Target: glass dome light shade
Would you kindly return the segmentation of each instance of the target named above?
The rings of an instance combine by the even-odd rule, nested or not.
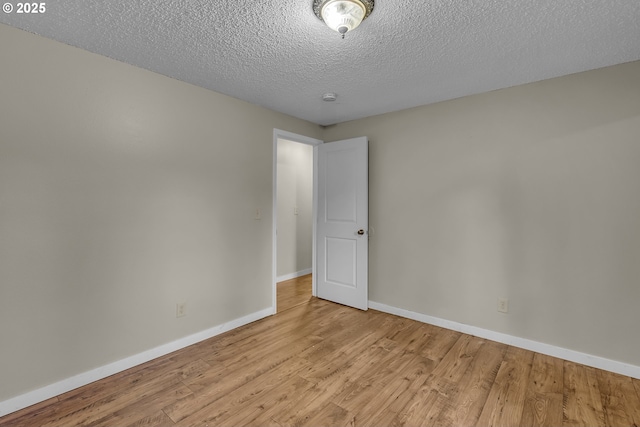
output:
[[[328,0],[322,7],[321,12],[322,18],[328,27],[344,35],[345,33],[354,29],[359,26],[363,19],[365,18],[366,10],[365,6],[358,0]]]

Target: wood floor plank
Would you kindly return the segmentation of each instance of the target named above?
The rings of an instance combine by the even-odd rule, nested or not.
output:
[[[118,410],[149,394],[153,394],[160,390],[177,384],[188,375],[195,375],[202,366],[209,366],[198,360],[183,364],[171,357],[164,357],[156,360],[137,368],[129,370],[81,388],[59,396],[57,404],[49,405],[42,410],[32,414],[26,414],[23,419],[16,420],[16,424],[27,425],[50,426],[84,425],[99,420],[107,414]]]
[[[534,353],[527,350],[510,347],[507,351],[503,362],[500,367],[497,375],[477,424],[487,426],[516,426],[520,424],[522,417],[527,387],[527,382],[530,372]]]
[[[303,378],[316,383],[336,375],[352,366],[360,363],[364,354],[369,356],[375,353],[378,347],[388,352],[388,347],[389,343],[382,338],[374,331],[353,342],[347,343],[326,357],[324,361],[311,364],[304,370],[300,374]]]
[[[631,378],[633,379],[631,379],[636,392],[639,400],[640,398],[640,379]],[[640,426],[640,424],[637,425]]]
[[[0,418],[0,426],[29,426],[38,425],[44,422],[38,420],[46,420],[47,414],[54,413],[56,408],[59,408],[59,399],[57,396],[12,413]]]
[[[261,375],[257,376],[222,395],[212,398],[210,403],[184,418],[177,420],[172,416],[172,418],[182,426],[191,426],[195,427],[203,425],[228,425],[228,418],[237,417],[239,413],[244,412],[246,407],[251,407],[256,400],[262,400],[267,398],[275,388],[293,377],[298,377],[297,373],[306,363],[303,359],[295,358],[286,363],[281,369],[269,370]]]
[[[355,417],[357,421],[357,425],[362,425],[366,426],[373,425],[384,425],[380,420],[383,412],[387,411],[389,407],[406,389],[401,386],[406,386],[406,382],[396,378],[386,388],[378,389],[375,398],[365,402],[364,406],[360,407]]]
[[[601,394],[598,385],[595,369],[567,361],[564,361],[564,384],[563,407],[563,425],[568,426],[601,426],[605,425]]]
[[[314,298],[302,304],[94,383],[1,418],[0,426],[149,426],[242,425],[278,427],[300,425],[415,426],[560,425],[573,426],[640,425],[640,380],[618,375],[372,310],[365,312]]]
[[[563,424],[563,395],[560,393],[541,393],[529,390],[525,399],[523,413],[520,426],[524,427],[535,426],[547,426],[551,427],[558,426]]]
[[[180,365],[167,365],[174,368],[170,370],[161,369],[158,373],[152,369],[153,363],[139,371],[148,377],[127,387],[117,387],[112,390],[111,394],[101,399],[74,411],[67,412],[64,416],[54,418],[48,423],[43,424],[42,427],[52,426],[83,425],[93,424],[107,416],[121,411],[125,413],[128,406],[136,407],[149,396],[154,396],[167,390],[172,391],[175,387],[183,390],[174,394],[174,398],[179,398],[189,392],[182,387],[182,381],[187,379],[191,376],[197,375],[202,368],[208,366],[199,360]],[[75,409],[74,405],[68,406]]]
[[[428,339],[421,348],[422,355],[439,363],[442,359],[457,342],[463,334],[459,333],[460,332],[444,329],[442,329]]]
[[[158,412],[147,416],[139,420],[132,424],[127,425],[126,427],[174,427],[175,424],[164,412],[160,411]]]
[[[202,358],[208,363],[215,365],[223,364],[226,366],[245,363],[248,358],[260,358],[260,353],[269,351],[275,347],[280,347],[301,337],[312,334],[318,336],[319,332],[326,329],[315,327],[304,322],[296,327],[296,320],[302,320],[293,317],[291,322],[286,322],[279,324],[274,324],[266,330],[250,334],[243,338],[232,343],[236,351],[230,352],[227,350],[228,346],[221,346],[211,352],[209,356]],[[295,307],[284,313],[284,315],[297,312]]]
[[[209,365],[201,359],[192,354],[180,351],[152,361],[145,364],[134,367],[94,383],[90,389],[84,387],[72,390],[59,396],[60,402],[69,401],[82,403],[94,401],[112,394],[114,387],[120,387],[124,386],[129,387],[133,386],[144,380],[150,376],[175,375],[182,377],[192,376],[203,370],[209,369]]]
[[[403,409],[403,419],[406,426],[436,426],[441,414],[447,410],[449,402],[458,399],[459,389],[456,384],[442,377],[432,374],[418,391],[415,398]]]
[[[524,427],[529,426],[557,426],[562,425],[563,419],[563,411],[562,407],[563,397],[562,393],[563,387],[563,364],[562,360],[548,356],[536,353],[533,360],[532,367],[528,382],[527,394],[525,398],[522,420],[520,425]]]
[[[563,364],[563,360],[538,353],[534,354],[529,381],[529,388],[538,393],[562,393],[564,387]]]
[[[279,313],[307,302],[312,298],[312,274],[277,283],[277,312]]]
[[[321,410],[315,413],[307,419],[298,421],[301,425],[314,426],[324,426],[347,427],[355,427],[356,424],[354,415],[348,411],[333,403],[330,401],[327,405],[323,406]],[[298,425],[297,423],[293,425]]]
[[[390,385],[398,376],[398,372],[406,372],[410,365],[417,366],[424,372],[428,373],[433,370],[434,364],[431,360],[418,355],[407,353],[398,354],[391,352],[386,356],[379,359],[377,364],[372,365],[352,382],[333,396],[332,401],[342,407],[356,413],[369,402],[379,399],[381,390],[389,389]]]
[[[294,356],[296,352],[311,345],[316,341],[318,337],[310,336],[305,339],[293,344],[291,348],[275,346],[270,353],[261,353],[261,358],[255,360],[252,356],[244,363],[230,368],[219,366],[183,382],[194,392],[194,396],[189,396],[163,408],[174,422],[178,422],[197,412],[202,410],[237,389],[265,374],[272,373],[280,374],[284,371],[292,374],[308,364],[305,360]],[[293,365],[287,362],[293,361]]]
[[[284,412],[287,412],[288,408],[301,400],[303,394],[311,388],[313,384],[297,375],[293,375],[287,380],[273,388],[269,393],[252,400],[246,409],[237,412],[232,416],[225,420],[226,425],[245,425],[261,426],[269,423],[273,417]]]
[[[429,357],[434,360],[437,360],[441,359],[442,355],[436,356],[433,351],[429,351],[429,347],[433,346],[437,335],[447,331],[444,329],[435,327],[431,325],[416,322],[416,327],[410,335],[406,337],[403,343],[403,351],[410,353],[423,355],[425,357]],[[449,348],[458,340],[455,338],[449,347]],[[443,334],[448,337],[452,336],[447,333]]]
[[[342,376],[322,383],[315,384],[309,389],[302,393],[301,398],[291,403],[285,410],[270,417],[270,420],[278,425],[284,426],[297,425],[303,425],[323,409],[326,404],[331,401],[331,397],[344,387],[350,384],[353,380],[348,376]]]
[[[484,342],[484,340],[479,338],[468,335],[459,335],[459,338],[442,359],[433,372],[434,375],[443,377],[453,382],[457,382],[461,380],[470,364],[471,364],[476,354]]]
[[[95,423],[109,414],[120,410],[129,405],[135,404],[142,394],[143,396],[155,394],[163,389],[173,387],[181,381],[176,377],[170,377],[168,378],[157,378],[146,383],[140,387],[135,387],[131,389],[121,389],[109,396],[93,403],[59,417],[54,418],[40,427],[47,427],[77,425],[89,425]]]
[[[352,409],[359,424],[368,425],[380,425],[387,426],[405,422],[405,408],[416,398],[420,389],[429,377],[433,369],[432,361],[416,354],[402,369],[403,376],[395,375],[388,384],[374,384],[377,394],[363,405]]]
[[[407,343],[421,328],[421,324],[411,320],[407,319],[399,318],[390,329],[386,336],[389,339],[398,342]]]
[[[365,317],[361,316],[361,321],[357,323],[350,319],[347,325],[337,328],[335,333],[329,335],[321,342],[303,351],[299,356],[305,359],[312,365],[318,365],[316,369],[321,369],[321,365],[329,364],[333,360],[337,358],[344,357],[344,352],[352,352],[360,346],[366,347],[375,343],[384,335],[384,330],[382,326],[385,320],[384,316],[373,316],[368,313]]]
[[[463,377],[457,383],[458,392],[448,401],[446,406],[435,420],[436,424],[444,426],[460,426],[475,425],[481,414],[505,356],[508,346],[490,341],[485,341],[475,355]]]
[[[630,378],[612,373],[599,370],[596,370],[596,375],[601,396],[605,418],[605,424],[608,426],[640,426],[640,400],[636,391]]]
[[[302,334],[301,329],[312,327],[322,331],[322,325],[319,325],[322,321],[333,316],[343,308],[345,313],[349,311],[346,307],[340,306],[336,308],[330,303],[315,298],[306,305],[293,308],[277,315],[269,317],[222,334],[212,339],[204,341],[194,346],[199,351],[206,351],[202,359],[213,365],[217,365],[221,363],[227,363],[229,359],[237,358],[245,352],[265,342],[272,341],[274,336],[278,339],[291,333]],[[228,348],[232,348],[236,351],[229,352]]]
[[[106,414],[103,418],[91,423],[92,427],[100,427],[125,426],[148,422],[145,419],[149,413],[160,413],[163,407],[172,402],[193,394],[183,383],[177,383],[176,385],[168,388],[164,388],[155,394],[136,400],[135,404],[129,405],[119,410]],[[173,421],[169,419],[172,425]],[[167,421],[163,418],[163,422]]]
[[[308,419],[313,418],[314,414],[321,411],[325,403],[332,400],[343,390],[349,387],[365,374],[373,366],[378,366],[378,362],[387,358],[390,354],[389,350],[383,345],[373,344],[361,349],[361,353],[352,358],[340,359],[334,359],[333,364],[320,375],[315,374],[306,379],[316,384],[306,394],[305,398],[296,405],[292,405],[288,412],[272,417],[275,421],[282,425],[293,425],[304,424]],[[381,341],[386,342],[379,330],[377,334],[369,334]]]

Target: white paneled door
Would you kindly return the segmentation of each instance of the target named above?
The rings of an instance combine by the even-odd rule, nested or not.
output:
[[[316,146],[318,195],[317,208],[316,250],[317,262],[316,271],[317,297],[364,310],[368,307],[368,141],[366,137],[350,139],[323,144]]]

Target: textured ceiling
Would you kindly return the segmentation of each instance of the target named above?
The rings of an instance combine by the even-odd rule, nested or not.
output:
[[[312,12],[312,0],[56,0],[47,2],[45,14],[0,13],[0,22],[178,79],[323,125],[335,123],[640,59],[640,0],[378,0],[372,15],[344,39],[324,25]],[[322,102],[321,97],[324,92],[337,92],[338,100],[332,103]]]

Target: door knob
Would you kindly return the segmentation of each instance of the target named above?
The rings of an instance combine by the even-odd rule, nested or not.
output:
[[[363,229],[361,229],[357,231],[358,236],[359,235],[363,235],[365,234],[365,230]]]

